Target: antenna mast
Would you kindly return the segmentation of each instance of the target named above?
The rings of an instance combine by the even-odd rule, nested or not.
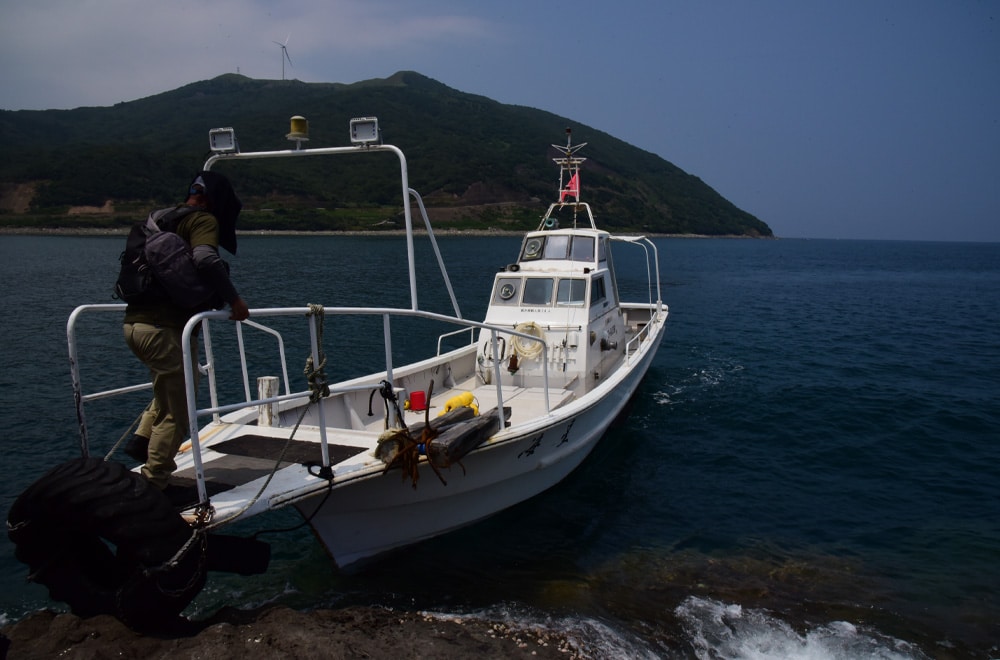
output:
[[[560,167],[559,186],[561,204],[567,195],[573,195],[579,203],[579,166],[587,159],[574,154],[588,144],[585,142],[575,146],[572,145],[572,128],[566,127],[567,142],[565,147],[555,144],[551,144],[554,148],[563,153],[564,157],[552,159]],[[564,188],[564,178],[567,174],[569,177]]]

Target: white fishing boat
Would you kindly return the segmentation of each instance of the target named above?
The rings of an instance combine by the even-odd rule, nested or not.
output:
[[[168,541],[129,535],[123,530],[136,521],[93,519],[95,507],[73,506],[73,538],[117,547],[101,560],[117,561],[122,574],[144,575],[152,586],[125,577],[106,585],[105,609],[138,625],[182,610],[203,584],[206,567],[251,572],[266,566],[266,553],[219,535],[230,524],[292,505],[307,519],[339,568],[466,526],[541,493],[561,481],[584,460],[635,393],[663,337],[668,311],[661,299],[657,247],[643,236],[615,236],[597,227],[590,205],[581,199],[579,144],[556,145],[560,175],[556,200],[522,241],[519,253],[488,267],[497,268],[484,320],[463,319],[420,197],[409,186],[406,160],[400,149],[383,143],[374,117],[351,120],[351,146],[302,149],[302,134],[293,150],[240,152],[232,128],[210,131],[211,154],[203,169],[242,160],[396,156],[399,164],[409,279],[409,308],[314,306],[251,309],[250,321],[233,323],[225,310],[196,314],[184,328],[184,347],[197,332],[201,340],[201,389],[208,388],[210,403],[199,408],[193,369],[186,368],[191,437],[178,456],[170,509],[177,512]],[[9,533],[37,579],[78,610],[83,597],[65,598],[65,592],[91,589],[79,580],[68,589],[33,554],[54,531],[29,535],[24,529],[55,527],[53,510],[61,508],[51,483],[108,482],[113,489],[155,499],[136,472],[85,457],[53,471],[23,495],[8,521]],[[384,364],[371,365],[372,374],[335,383],[326,380],[324,359],[351,338],[323,332],[324,326],[353,317],[372,317],[381,322]],[[142,383],[89,392],[81,380],[81,365],[96,356],[79,355],[81,319],[102,314],[121,316],[124,304],[78,306],[68,321],[68,340],[83,456],[97,443],[89,436],[85,408],[96,400],[138,390]],[[455,311],[447,314],[423,310],[418,303],[415,239],[411,208],[415,201]],[[414,317],[450,326],[417,362],[394,364],[395,324]],[[647,265],[646,301],[620,302],[612,256],[614,243],[625,245]],[[296,318],[309,338],[311,370],[297,381],[289,378],[282,334],[269,324]],[[220,401],[222,366],[213,348],[217,336],[236,332],[240,400]],[[252,332],[274,337],[282,373],[257,376],[243,337]],[[130,592],[167,594],[140,615]],[[115,517],[146,516],[123,508]]]

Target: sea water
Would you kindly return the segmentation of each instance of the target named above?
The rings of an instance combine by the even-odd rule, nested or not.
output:
[[[590,657],[827,658],[997,657],[1000,647],[1000,245],[908,242],[656,239],[664,285],[661,297],[671,310],[666,337],[627,417],[612,429],[581,468],[554,489],[476,525],[400,552],[352,573],[337,572],[307,529],[263,535],[275,548],[269,573],[248,579],[214,574],[187,614],[204,617],[223,605],[250,607],[272,602],[303,609],[374,603],[450,617],[479,616],[526,628],[563,631]],[[52,465],[79,454],[66,357],[65,322],[75,304],[109,301],[123,238],[5,236],[0,238],[3,309],[0,379],[3,405],[0,501],[5,513],[20,492]],[[243,237],[233,265],[233,278],[251,305],[409,305],[404,240],[392,237]],[[482,318],[493,273],[516,257],[518,238],[446,237],[438,239],[464,317]],[[13,621],[36,609],[62,607],[29,583],[7,539],[0,541],[0,622]],[[328,325],[325,338],[337,368],[365,370],[382,337]],[[418,239],[420,302],[445,313],[452,307],[429,248]],[[144,376],[115,327],[98,343],[102,373]],[[94,453],[107,451],[138,411],[123,408],[95,416]],[[615,248],[622,298],[648,300],[644,265]],[[300,521],[293,512],[279,512],[242,530],[293,527]]]

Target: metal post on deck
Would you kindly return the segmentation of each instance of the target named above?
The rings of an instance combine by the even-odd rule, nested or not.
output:
[[[325,422],[325,411],[322,399],[317,401],[317,409],[318,421],[321,444],[321,455],[323,468],[330,469],[330,460],[327,436],[327,430]],[[314,365],[321,365],[321,358],[318,338],[316,314],[309,313],[309,319],[311,350]]]
[[[210,402],[212,407],[217,409],[219,402],[214,361],[215,361],[212,345],[210,329],[208,319],[203,319],[198,323],[200,324],[206,358],[205,370],[209,383]],[[199,371],[198,354],[196,347],[191,347],[195,349],[192,358],[194,368]],[[221,419],[217,412],[213,414],[213,419],[216,423]],[[195,385],[197,388],[197,380],[198,376],[196,373],[195,378]],[[237,326],[241,325],[237,322]]]
[[[393,371],[392,349],[391,328],[391,318],[389,314],[383,314],[384,349],[385,351],[386,373],[386,379],[390,384],[394,384]]]
[[[78,352],[75,333],[75,325],[78,317],[84,310],[84,306],[79,306],[71,314],[67,323],[67,337],[72,384],[80,441],[81,454],[83,458],[89,457],[89,444],[87,426],[84,413],[82,385],[79,370]]]
[[[263,376],[257,378],[258,392],[258,400],[264,400],[271,399],[280,395],[280,382],[278,377],[274,376]],[[258,409],[257,422],[259,427],[273,427],[279,413],[279,405],[277,401],[272,401],[269,403],[262,403],[258,405]]]
[[[197,400],[194,371],[197,367],[197,353],[192,357],[192,337],[197,323],[193,324],[190,319],[183,329],[181,342],[189,430],[191,443],[192,458],[194,465],[199,501],[203,504],[208,502],[207,490],[205,482],[204,469],[201,457],[197,411]],[[211,341],[206,337],[206,353],[211,354]],[[214,380],[214,375],[210,375],[210,380]]]
[[[500,362],[498,343],[498,334],[496,329],[491,329],[491,339],[494,367],[494,374],[496,383],[497,403],[497,407],[499,419],[499,427],[498,431],[503,431],[505,428],[505,417],[503,407],[503,401],[501,381]]]

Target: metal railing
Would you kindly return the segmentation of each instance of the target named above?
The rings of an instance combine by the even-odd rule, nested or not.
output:
[[[655,307],[658,314],[662,309],[662,302],[661,285],[659,277],[659,270],[658,251],[654,243],[645,236],[625,236],[612,235],[610,240],[639,246],[644,250],[647,273],[649,305],[654,306],[653,290],[655,281]],[[652,255],[652,263],[650,259],[650,251]]]
[[[211,311],[197,314],[190,319],[183,330],[181,344],[183,349],[192,457],[201,501],[207,501],[197,418],[207,415],[217,415],[250,407],[301,399],[312,394],[309,390],[230,405],[219,405],[215,399],[209,408],[197,409],[195,385],[190,351],[192,335],[200,325],[205,339],[206,362],[214,365],[209,336],[208,320],[228,320],[228,311]],[[393,369],[391,321],[392,316],[419,318],[464,326],[462,330],[477,328],[490,331],[495,352],[497,334],[514,335],[537,341],[537,337],[527,334],[455,317],[419,310],[392,308],[335,308],[323,308],[322,315],[338,316],[343,315],[382,316],[384,328],[385,378],[390,384],[394,384]],[[272,316],[304,316],[308,319],[311,353],[314,364],[321,364],[323,349],[318,343],[318,314],[313,307],[251,310],[251,314],[258,318]],[[330,467],[329,446],[323,406],[318,406],[317,411],[323,469]],[[543,341],[543,373],[545,408],[547,414],[551,412],[548,388],[549,383],[547,360],[548,347]],[[329,388],[329,395],[362,390],[371,390],[376,384],[367,383],[357,386]],[[500,363],[496,360],[494,366],[498,409],[503,410],[503,395],[500,383]],[[504,417],[499,415],[498,431],[504,429]],[[214,382],[215,370],[209,370],[209,378]],[[241,362],[245,361],[244,349],[241,345]]]
[[[257,321],[235,322],[239,356],[245,400],[236,403],[224,404],[219,401],[218,372],[212,338],[211,321],[229,321],[229,311],[205,311],[194,315],[183,328],[181,341],[188,412],[188,425],[200,501],[207,501],[199,435],[199,419],[211,415],[217,422],[223,414],[288,401],[304,402],[313,392],[308,389],[292,392],[289,382],[284,340],[280,332]],[[540,341],[537,337],[510,329],[427,311],[396,308],[357,308],[332,307],[322,309],[322,316],[382,316],[384,328],[385,378],[391,385],[393,377],[391,317],[417,318],[463,326],[455,332],[474,332],[478,329],[490,332],[494,353],[494,381],[496,385],[497,407],[502,411],[504,403],[500,374],[501,363],[496,353],[499,335],[519,336],[532,341]],[[84,404],[92,401],[152,388],[149,383],[145,383],[90,392],[84,392],[80,371],[78,320],[87,312],[125,312],[125,304],[80,305],[71,314],[67,324],[67,334],[73,390],[83,455],[89,456],[89,441]],[[254,398],[250,391],[246,343],[242,339],[243,325],[276,337],[285,386],[285,394],[263,398]],[[320,364],[324,350],[320,343],[316,307],[252,309],[250,314],[256,319],[271,317],[302,317],[308,321],[310,350],[314,364]],[[208,376],[210,406],[198,409],[191,338],[198,332],[205,354],[205,364],[198,364],[198,369]],[[318,406],[317,411],[323,467],[331,467],[323,406]],[[542,341],[542,355],[545,411],[551,413],[549,394],[548,344]],[[329,388],[329,395],[370,390],[378,383],[363,384]],[[498,422],[498,431],[505,428],[502,414]]]
[[[650,336],[652,331],[651,328],[659,322],[658,317],[660,312],[651,305],[647,308],[649,312],[649,318],[644,324],[626,344],[625,351],[625,359],[630,365],[635,355],[639,353],[642,342]],[[626,309],[644,309],[642,308],[630,307]]]

